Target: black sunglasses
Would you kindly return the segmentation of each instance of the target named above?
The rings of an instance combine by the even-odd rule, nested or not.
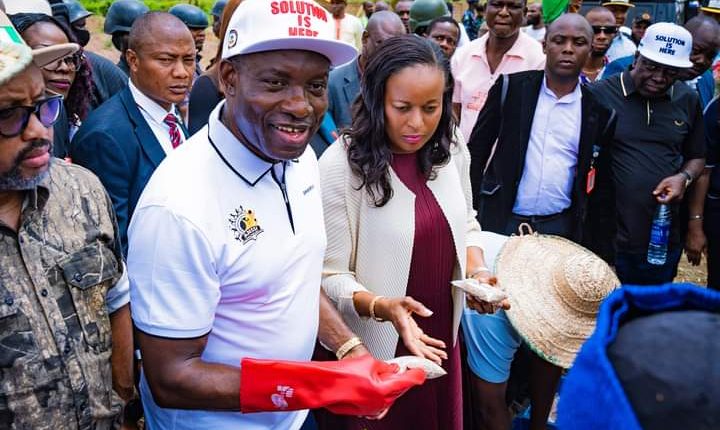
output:
[[[616,34],[618,31],[618,26],[592,26],[592,27],[594,34],[598,34],[602,32],[606,34]]]
[[[70,70],[77,71],[82,67],[83,53],[79,51],[75,53],[59,59],[54,62],[47,65],[42,68],[49,71],[54,71],[59,70],[63,62]]]
[[[7,138],[16,137],[24,132],[29,122],[31,114],[35,114],[38,119],[44,127],[48,128],[52,126],[58,119],[63,98],[61,95],[54,95],[39,101],[32,106],[16,106],[0,110],[0,136]]]

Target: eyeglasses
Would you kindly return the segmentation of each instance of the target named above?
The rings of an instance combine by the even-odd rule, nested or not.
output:
[[[61,95],[55,95],[39,101],[32,106],[16,106],[0,110],[0,136],[7,138],[15,137],[23,133],[27,127],[31,114],[35,114],[37,118],[45,128],[50,128],[58,119],[63,98]]]
[[[640,57],[641,61],[641,66],[646,72],[653,73],[661,72],[663,75],[669,79],[676,79],[680,72],[680,69],[665,66],[652,61],[647,59],[643,57]]]
[[[83,56],[82,52],[78,51],[78,52],[72,54],[65,57],[59,59],[54,62],[47,65],[42,68],[49,71],[57,71],[61,67],[63,63],[72,71],[78,71],[82,64],[82,60]]]
[[[602,32],[609,35],[618,33],[618,26],[592,26],[592,27],[594,34],[599,34]]]

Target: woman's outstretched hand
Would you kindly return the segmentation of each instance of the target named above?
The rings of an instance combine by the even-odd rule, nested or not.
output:
[[[447,353],[443,350],[447,347],[443,341],[430,337],[421,330],[414,319],[414,314],[423,317],[429,317],[433,314],[431,310],[410,296],[395,298],[387,297],[379,298],[375,304],[375,315],[380,319],[391,321],[407,349],[414,355],[426,358],[438,364],[447,359]]]

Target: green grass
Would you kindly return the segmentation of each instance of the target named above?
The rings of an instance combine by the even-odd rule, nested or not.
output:
[[[169,0],[144,0],[144,3],[152,10],[165,11],[176,4],[181,3],[188,3],[193,4],[199,7],[209,14],[215,0],[191,0],[187,1]],[[108,8],[113,2],[113,0],[80,0],[86,9],[96,14],[102,15],[104,16]]]
[[[188,3],[193,4],[199,7],[209,14],[209,13],[216,0],[189,0],[185,1],[173,0],[144,0],[144,3],[152,10],[166,11],[167,10],[174,5],[180,3]],[[107,10],[114,0],[79,0],[90,12],[104,16]],[[351,4],[360,4],[364,0],[346,0]],[[393,6],[397,0],[390,0],[389,3]]]

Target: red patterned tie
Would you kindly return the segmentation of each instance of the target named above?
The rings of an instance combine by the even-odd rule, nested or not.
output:
[[[177,124],[177,118],[171,113],[165,117],[164,122],[166,124],[169,126],[169,134],[173,149],[177,148],[182,142],[181,138],[180,131]]]

